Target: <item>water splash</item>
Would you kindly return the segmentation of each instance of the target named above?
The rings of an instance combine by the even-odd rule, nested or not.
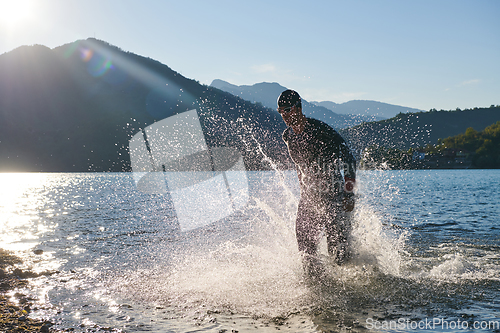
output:
[[[432,225],[419,225],[413,209],[420,207],[419,213],[430,213],[417,202],[420,187],[412,192],[404,186],[414,187],[412,178],[406,179],[398,172],[359,172],[358,177],[358,201],[354,216],[353,244],[355,256],[351,262],[342,266],[331,263],[323,245],[320,257],[326,268],[321,279],[312,280],[304,273],[295,238],[294,225],[299,189],[295,171],[249,172],[250,203],[245,210],[201,229],[180,233],[167,228],[172,217],[167,214],[162,198],[132,194],[133,180],[131,175],[75,175],[53,176],[64,181],[32,193],[45,204],[28,210],[55,227],[43,232],[42,245],[48,261],[59,260],[61,273],[43,277],[34,282],[49,301],[60,305],[63,312],[77,325],[87,318],[92,322],[112,326],[122,325],[155,331],[189,331],[195,327],[201,330],[230,329],[233,322],[250,330],[264,331],[266,325],[284,330],[311,332],[349,326],[355,331],[369,318],[384,320],[438,316],[456,317],[466,315],[488,318],[498,313],[499,249],[493,238],[483,241],[457,240],[459,233],[449,239],[445,239],[457,226],[443,218],[445,231],[434,226],[441,221],[433,216]],[[426,202],[431,200],[430,190],[424,187]],[[68,214],[54,215],[60,209],[66,209]],[[488,227],[479,224],[487,238]],[[428,177],[424,174],[409,173],[414,177]],[[92,316],[86,314],[89,306],[93,309]],[[87,251],[74,252],[74,246]],[[415,201],[405,199],[406,192]],[[49,285],[53,290],[42,291]]]
[[[191,250],[179,254],[167,264],[155,263],[154,267],[142,269],[127,275],[116,287],[124,293],[136,292],[137,298],[143,302],[171,308],[180,316],[201,311],[205,313],[234,313],[257,318],[289,318],[297,314],[310,314],[325,306],[340,312],[344,311],[348,303],[359,304],[360,292],[371,285],[378,272],[397,276],[401,259],[398,252],[403,238],[391,239],[384,233],[380,219],[361,204],[356,210],[353,237],[355,257],[351,263],[345,266],[338,266],[329,260],[323,250],[321,257],[327,270],[322,281],[312,282],[304,272],[301,257],[296,245],[294,225],[299,190],[294,171],[280,172],[249,172],[249,181],[252,185],[251,203],[242,213],[225,222],[234,230],[239,228],[246,230],[240,236],[221,241],[215,233],[222,230],[209,229],[189,236],[182,244],[191,244]],[[195,249],[192,240],[198,237],[203,239]],[[351,309],[358,305],[353,305],[346,308]]]

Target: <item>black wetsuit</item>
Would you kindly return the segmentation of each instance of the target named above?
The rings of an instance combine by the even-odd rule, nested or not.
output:
[[[311,255],[316,253],[321,231],[325,229],[327,236],[328,249],[331,254],[336,253],[337,259],[341,262],[344,255],[350,224],[345,215],[342,204],[344,197],[354,195],[344,191],[344,179],[341,173],[342,169],[345,177],[355,180],[355,172],[356,162],[345,141],[337,132],[325,123],[315,119],[307,118],[307,122],[303,131],[299,134],[295,134],[289,126],[283,133],[283,139],[287,145],[290,155],[296,166],[301,192],[296,221],[296,233],[299,250]]]

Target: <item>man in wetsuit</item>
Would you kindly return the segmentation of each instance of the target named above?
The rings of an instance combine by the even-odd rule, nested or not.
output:
[[[288,128],[283,132],[283,138],[288,148],[289,154],[296,166],[301,191],[296,220],[296,234],[299,251],[303,252],[307,260],[315,257],[322,230],[326,230],[328,251],[340,265],[345,260],[348,254],[347,242],[350,229],[350,222],[347,215],[354,209],[354,190],[356,161],[343,138],[333,128],[321,121],[305,117],[302,112],[301,98],[298,93],[292,90],[286,90],[278,97],[278,110]]]

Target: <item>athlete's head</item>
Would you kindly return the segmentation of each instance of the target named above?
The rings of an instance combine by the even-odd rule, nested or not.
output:
[[[279,107],[277,108],[282,109],[290,107],[297,106],[301,109],[301,99],[299,95],[296,91],[288,89],[288,90],[283,91],[280,95],[277,102]]]
[[[303,121],[302,107],[301,103],[301,99],[299,95],[296,91],[290,90],[286,90],[280,94],[277,102],[278,104],[278,111],[282,117],[284,121],[287,126],[294,126]]]

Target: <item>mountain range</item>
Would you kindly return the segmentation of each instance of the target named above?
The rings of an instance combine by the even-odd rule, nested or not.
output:
[[[253,103],[257,103],[271,109],[276,110],[277,106],[277,100],[280,94],[288,88],[282,86],[278,83],[270,83],[264,82],[255,84],[250,86],[246,85],[234,85],[220,79],[212,80],[211,86],[230,93]],[[326,107],[312,103],[302,99],[302,106],[303,112],[306,116],[320,120],[325,122],[336,129],[341,129],[357,125],[369,121],[379,120],[384,118],[373,115],[366,115],[353,113],[351,114],[341,114]]]
[[[315,111],[319,114],[330,114],[335,113],[330,124],[336,128],[344,128],[357,125],[363,122],[380,120],[393,117],[400,113],[409,113],[422,112],[422,110],[384,103],[375,101],[361,100],[355,100],[339,104],[329,101],[318,102],[314,101],[308,102],[303,99],[303,112],[308,115],[314,115]],[[229,92],[246,100],[256,103],[260,103],[265,106],[274,109],[276,108],[276,101],[281,92],[287,89],[278,83],[270,83],[264,82],[251,85],[234,85],[228,82],[216,78],[211,84],[211,86]]]
[[[434,145],[440,140],[466,132],[467,129],[471,127],[477,131],[481,131],[500,120],[500,106],[493,105],[488,108],[479,108],[460,110],[447,111],[443,110],[432,110],[428,112],[406,113],[401,113],[392,118],[375,122],[364,123],[341,131],[342,135],[351,142],[351,146],[355,147],[358,152],[362,152],[364,148],[371,146],[376,146],[406,150],[410,148],[418,149],[429,144]]]
[[[480,108],[465,110],[442,111],[433,110],[426,112],[421,110],[374,101],[355,100],[340,104],[326,101],[320,102],[308,102],[303,99],[303,111],[307,116],[324,121],[339,131],[344,137],[350,141],[352,147],[360,153],[367,147],[372,145],[403,149],[423,147],[428,144],[435,144],[439,140],[465,132],[468,127],[472,127],[479,132],[500,119],[500,107]],[[252,85],[234,85],[222,80],[216,79],[210,85],[231,93],[249,101],[263,105],[272,109],[276,109],[276,101],[281,92],[288,89],[277,83],[259,83]]]
[[[387,119],[395,116],[401,113],[411,113],[422,112],[422,110],[384,103],[376,101],[364,100],[354,100],[339,104],[329,101],[316,102],[316,100],[310,103],[327,108],[334,112],[341,114],[348,114],[369,116]]]
[[[234,146],[242,153],[247,170],[269,168],[269,159],[286,168],[290,161],[280,135],[285,127],[277,112],[249,102],[217,89],[200,84],[177,73],[167,66],[154,60],[124,51],[105,42],[91,38],[86,40],[80,40],[52,49],[39,45],[23,46],[0,56],[0,171],[131,171],[128,145],[131,137],[153,123],[188,110],[197,109],[198,114],[208,147]]]
[[[23,46],[0,56],[0,171],[75,172],[100,171],[130,171],[129,139],[155,122],[196,108],[207,147],[234,147],[241,153],[247,170],[266,170],[272,167],[288,168],[293,166],[281,137],[285,126],[275,107],[277,97],[285,88],[276,83],[262,83],[253,86],[254,99],[237,92],[229,93],[226,88],[217,88],[219,81],[207,86],[179,74],[166,65],[155,60],[124,51],[103,41],[91,38],[70,43],[51,49],[41,45]],[[467,110],[400,113],[393,118],[371,122],[361,116],[357,119],[345,114],[338,114],[324,107],[304,101],[308,115],[332,124],[347,138],[358,152],[373,144],[391,147],[415,147],[429,143],[433,144],[440,138],[463,133],[470,126],[479,131],[500,119],[500,107]]]

